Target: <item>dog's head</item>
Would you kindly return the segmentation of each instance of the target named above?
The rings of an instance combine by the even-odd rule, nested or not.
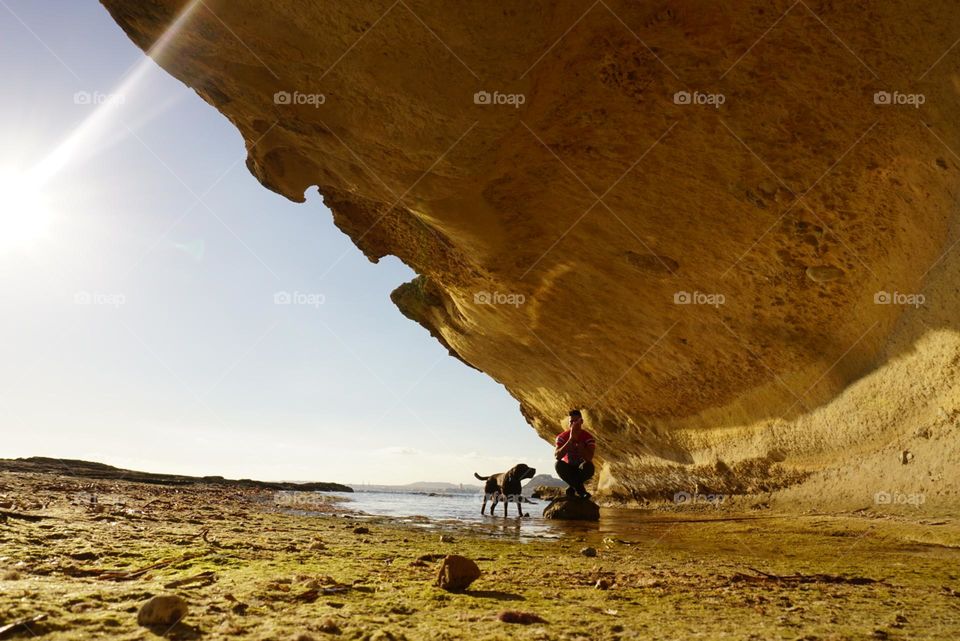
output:
[[[528,466],[526,464],[520,463],[506,472],[504,478],[505,482],[519,482],[525,479],[533,478],[536,474],[536,469]]]

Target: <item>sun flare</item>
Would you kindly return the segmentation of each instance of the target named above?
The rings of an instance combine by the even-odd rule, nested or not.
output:
[[[40,184],[28,174],[14,170],[0,169],[0,253],[6,253],[10,251],[31,246],[44,237],[52,222],[53,214],[49,201]]]

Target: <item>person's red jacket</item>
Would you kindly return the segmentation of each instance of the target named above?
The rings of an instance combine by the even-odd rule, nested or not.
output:
[[[561,460],[569,464],[578,465],[586,459],[584,454],[587,448],[596,446],[594,437],[585,430],[581,429],[576,440],[565,453]],[[570,439],[571,431],[569,429],[557,435],[556,442],[556,447],[561,447]]]

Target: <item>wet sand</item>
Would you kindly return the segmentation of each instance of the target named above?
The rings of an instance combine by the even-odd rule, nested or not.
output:
[[[52,475],[2,473],[0,481],[0,601],[0,628],[20,620],[40,619],[1,633],[2,638],[93,639],[464,639],[951,639],[960,637],[960,540],[956,521],[807,514],[604,510],[600,524],[557,525],[546,532],[526,533],[523,521],[495,517],[469,526],[348,514],[342,502],[328,496],[310,504],[282,499],[268,490],[199,485],[177,488],[122,481],[97,481]],[[451,594],[433,586],[440,556],[459,553],[476,561],[483,573],[467,593]],[[180,594],[191,608],[182,622],[167,630],[138,627],[137,610],[156,594]],[[547,622],[525,625],[501,622],[497,616],[508,609],[536,614]],[[580,553],[586,546],[597,550],[595,558]]]

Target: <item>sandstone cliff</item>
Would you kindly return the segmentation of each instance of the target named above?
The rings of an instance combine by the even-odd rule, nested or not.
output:
[[[791,496],[871,504],[874,492],[910,490],[945,508],[957,502],[957,398],[952,384],[960,354],[956,324],[958,267],[952,248],[960,167],[960,47],[960,5],[951,2],[781,1],[442,2],[423,0],[369,2],[214,0],[101,0],[137,45],[148,51],[184,10],[177,33],[154,58],[233,122],[247,140],[249,170],[267,187],[297,202],[318,187],[337,224],[372,261],[394,254],[422,275],[393,293],[396,304],[459,358],[505,384],[533,429],[550,438],[568,407],[581,406],[603,449],[599,488],[609,496],[632,499],[683,491],[755,493],[806,480]]]

